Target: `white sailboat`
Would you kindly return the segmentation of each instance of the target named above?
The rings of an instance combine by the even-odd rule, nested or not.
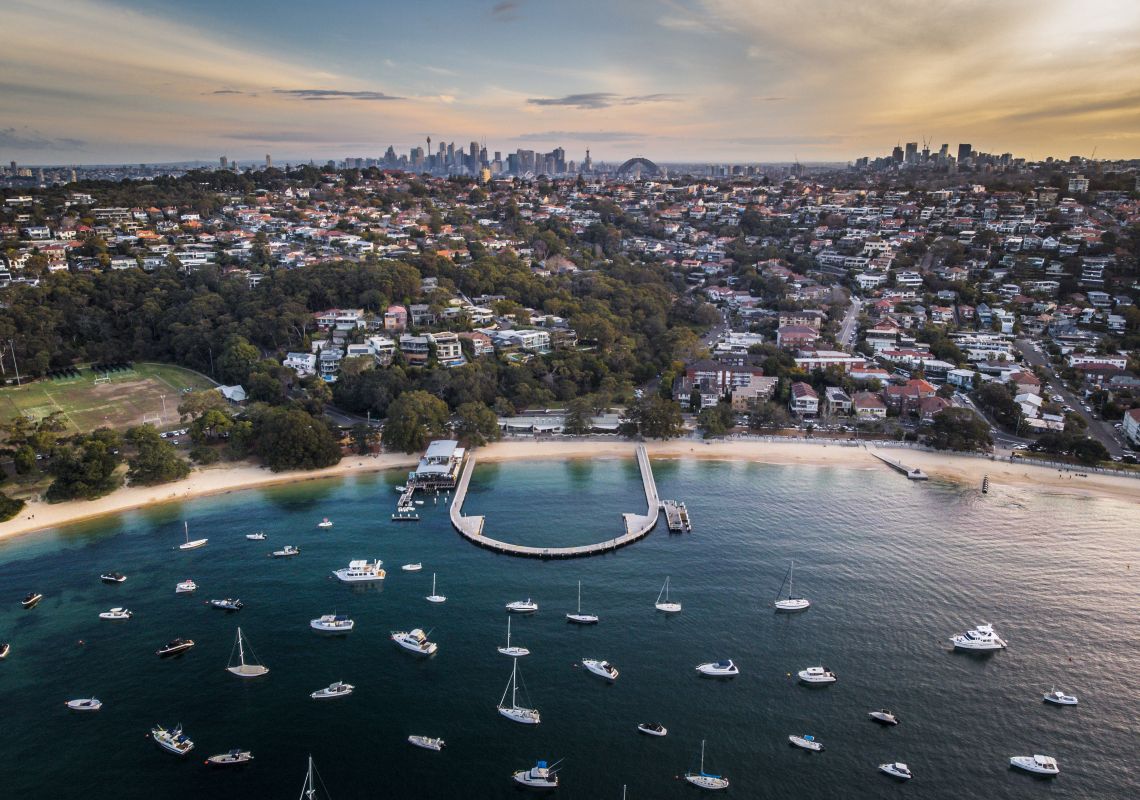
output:
[[[508,615],[508,626],[506,646],[497,647],[498,652],[514,658],[525,656],[531,654],[528,648],[510,645],[511,627],[511,617]]]
[[[427,601],[438,604],[446,602],[446,597],[436,593],[436,573],[433,572],[432,593],[425,598]]]
[[[789,571],[786,577],[786,581],[788,586],[788,596],[781,600],[779,591],[774,606],[777,612],[783,612],[788,613],[806,610],[811,604],[809,600],[801,596],[799,597],[795,596],[793,592],[794,574],[794,559],[790,565]],[[780,587],[783,588],[783,582]]]
[[[499,713],[510,720],[523,724],[539,724],[541,718],[538,709],[522,707],[517,704],[517,691],[518,687],[517,670],[518,660],[514,658],[511,677],[498,705]],[[509,707],[504,705],[508,691],[511,695],[511,703]]]
[[[586,614],[582,614],[581,609],[581,582],[579,579],[578,586],[578,604],[576,613],[567,613],[566,617],[568,621],[578,624],[594,624],[598,623],[599,619],[596,615]]]
[[[314,779],[314,763],[311,755],[308,756],[308,767],[305,781],[303,785],[299,800],[315,800],[317,796],[316,787]]]
[[[208,542],[208,538],[190,540],[188,532],[188,522],[184,520],[184,526],[185,542],[177,547],[180,550],[187,550],[199,548],[205,546]]]
[[[244,638],[240,627],[238,627],[235,647],[238,651],[239,661],[238,665],[227,666],[227,671],[242,678],[250,678],[262,676],[268,673],[268,668],[256,662],[256,656],[250,647],[251,663],[246,663]],[[231,650],[231,661],[233,653]]]
[[[729,780],[719,775],[705,773],[704,768],[705,740],[702,740],[701,753],[700,768],[698,772],[689,772],[685,774],[685,780],[698,788],[710,790],[720,790],[728,788],[729,784]]]
[[[682,607],[680,603],[670,602],[669,598],[670,578],[667,577],[659,594],[655,604],[655,608],[660,611],[668,613],[676,613],[681,611]],[[664,602],[661,600],[664,595]]]

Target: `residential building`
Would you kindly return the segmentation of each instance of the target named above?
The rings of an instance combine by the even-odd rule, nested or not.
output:
[[[402,334],[399,338],[399,348],[409,365],[420,366],[426,365],[430,359],[431,347],[431,341],[429,336],[423,335]]]
[[[1140,447],[1140,408],[1136,409],[1131,409],[1125,412],[1122,423],[1122,431],[1124,436],[1133,447]]]
[[[789,407],[792,413],[803,418],[810,418],[818,415],[819,407],[819,400],[817,394],[810,384],[803,382],[796,382],[791,385],[791,396]]]
[[[880,396],[871,392],[856,392],[852,399],[852,408],[857,418],[861,420],[869,420],[886,418],[887,408]]]
[[[391,331],[402,331],[407,328],[408,320],[408,313],[406,308],[401,305],[390,305],[386,310],[384,314],[384,329]]]
[[[458,335],[452,332],[443,332],[441,333],[428,334],[436,349],[436,357],[441,366],[454,367],[461,366],[466,363]]]
[[[815,328],[805,325],[782,325],[777,330],[777,346],[786,349],[798,349],[812,346],[819,337],[819,333]]]
[[[825,388],[824,410],[826,414],[832,416],[850,413],[852,408],[852,398],[845,393],[840,387],[830,386]]]

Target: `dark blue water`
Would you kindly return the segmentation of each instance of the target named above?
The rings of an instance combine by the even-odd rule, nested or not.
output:
[[[947,483],[910,484],[891,472],[687,461],[656,461],[659,493],[687,501],[696,531],[672,537],[662,529],[616,555],[550,564],[501,556],[467,545],[448,526],[445,507],[428,497],[421,523],[390,523],[399,475],[307,484],[188,502],[28,537],[0,547],[0,639],[13,642],[12,655],[0,665],[0,772],[6,792],[21,798],[237,798],[298,796],[310,751],[333,798],[516,797],[509,775],[538,759],[563,760],[561,797],[634,798],[692,797],[698,792],[674,777],[694,766],[702,737],[708,740],[707,768],[731,779],[730,796],[776,798],[1128,798],[1137,796],[1140,526],[1135,504],[1038,494],[994,485],[989,495]],[[484,465],[478,469],[467,511],[487,514],[487,533],[531,544],[577,544],[614,535],[623,511],[643,512],[644,500],[633,459]],[[513,642],[533,649],[520,663],[527,697],[544,715],[537,728],[508,723],[494,709],[510,675],[510,660],[494,650],[505,638],[504,602],[531,596],[542,605],[539,615],[514,619]],[[945,639],[981,621],[992,622],[1011,647],[989,658],[953,654]],[[327,576],[353,558],[377,558],[390,569],[384,586],[352,589]],[[238,623],[271,674],[246,682],[225,672]],[[775,616],[769,605],[793,557],[799,588],[815,602],[804,615]],[[147,737],[155,722],[183,725],[198,747],[183,760],[160,751]],[[1057,756],[1063,774],[1048,782],[1009,770],[1008,757],[1037,752]],[[428,628],[441,651],[420,661],[387,640],[391,629]],[[357,629],[346,638],[323,638],[308,629],[310,618],[335,611],[355,618]],[[241,771],[210,771],[204,757],[239,746],[253,750],[256,761]],[[743,674],[729,682],[700,679],[692,667],[722,656],[736,659]],[[839,673],[837,685],[812,691],[788,676],[821,662]],[[622,671],[612,687],[574,666],[581,657],[607,658]],[[160,661],[153,650],[175,636],[192,637],[199,645],[180,660]],[[317,704],[307,694],[338,679],[358,686],[349,699]],[[673,617],[655,612],[653,604],[666,574],[684,611]],[[102,713],[80,716],[65,711],[64,700],[93,694],[105,701]],[[584,610],[601,615],[595,628],[567,625],[581,578]],[[901,786],[876,772],[877,763],[907,761],[916,778]],[[1046,706],[1040,696],[1054,684],[1081,697],[1075,709]],[[816,755],[788,747],[788,733],[813,733],[828,749]],[[178,552],[184,518],[210,544],[197,552]],[[442,754],[414,749],[404,741],[411,732],[446,738]],[[884,705],[896,711],[903,724],[882,730],[865,713]],[[205,599],[229,596],[246,602],[233,616],[205,607]],[[96,614],[118,604],[137,612],[128,623],[101,622]],[[669,726],[664,740],[641,736],[634,726],[649,719]],[[32,587],[47,595],[40,607],[24,612],[17,601]],[[277,561],[265,554],[287,543],[302,546],[301,557]],[[97,578],[106,569],[128,573],[126,584],[106,587]],[[201,586],[196,596],[175,596],[174,585],[190,576]],[[446,605],[427,604],[433,569]],[[270,541],[248,543],[243,535],[260,528]],[[422,560],[424,572],[403,573],[399,565]],[[328,533],[314,527],[323,515],[336,523]]]

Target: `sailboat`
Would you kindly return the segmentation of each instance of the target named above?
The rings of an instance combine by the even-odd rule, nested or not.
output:
[[[188,528],[188,522],[184,521],[185,542],[177,547],[181,550],[189,550],[199,548],[205,546],[209,542],[207,538],[191,540],[189,539]]]
[[[786,577],[788,588],[788,594],[786,599],[780,599],[779,591],[774,605],[777,612],[796,612],[805,610],[811,606],[810,601],[802,596],[798,597],[793,594],[794,566],[794,559],[790,565],[789,571]],[[783,588],[783,582],[780,587]]]
[[[719,775],[711,774],[704,771],[705,740],[702,740],[701,750],[700,771],[695,773],[689,772],[684,775],[686,781],[699,788],[711,790],[719,790],[728,788],[729,782],[727,779]]]
[[[511,617],[508,615],[508,626],[506,646],[497,647],[498,652],[516,658],[531,654],[528,648],[517,646],[511,646],[510,642],[511,626]]]
[[[235,645],[238,651],[239,657],[239,665],[227,666],[226,670],[233,674],[245,678],[250,678],[262,676],[268,673],[269,669],[261,664],[256,663],[256,657],[251,648],[251,663],[246,663],[245,656],[244,638],[240,626],[237,629],[237,637]],[[233,654],[231,650],[231,660]]]
[[[578,624],[594,624],[598,623],[599,619],[596,615],[586,614],[581,614],[581,582],[579,579],[578,586],[578,605],[576,613],[567,613],[566,617],[568,621]]]
[[[438,604],[446,602],[446,597],[436,593],[436,573],[433,572],[432,594],[424,598],[430,602]]]
[[[682,610],[681,604],[669,601],[670,578],[667,577],[659,594],[655,604],[655,608],[660,611],[668,613],[676,613]],[[662,603],[662,595],[666,599]]]
[[[308,767],[306,777],[299,800],[315,800],[317,795],[314,778],[314,766],[312,757],[309,754],[308,761]]]
[[[517,703],[517,691],[518,687],[517,668],[518,660],[514,658],[511,677],[498,706],[498,710],[501,715],[513,721],[524,724],[539,724],[541,717],[537,709],[521,707]],[[508,691],[511,695],[511,706],[505,706],[504,704]]]

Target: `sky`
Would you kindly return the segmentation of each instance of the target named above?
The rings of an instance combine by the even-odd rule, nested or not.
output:
[[[390,143],[401,153],[426,141],[486,142],[489,152],[565,147],[568,158],[618,161],[638,155],[662,162],[842,161],[886,154],[898,142],[973,144],[975,149],[1034,158],[1079,156],[1140,157],[1140,0],[754,0],[399,0],[5,0],[0,6],[0,160],[31,164],[135,163],[197,159],[298,160],[381,156]]]

